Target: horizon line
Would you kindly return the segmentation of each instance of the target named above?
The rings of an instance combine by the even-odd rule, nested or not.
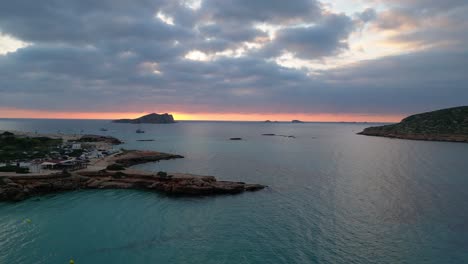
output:
[[[306,113],[302,112],[288,113],[263,113],[251,112],[247,113],[231,112],[188,112],[176,111],[172,109],[165,109],[164,113],[168,113],[172,115],[175,120],[186,121],[249,121],[260,122],[268,120],[282,122],[288,122],[294,120],[300,120],[304,122],[375,122],[379,123],[394,122],[400,122],[406,114],[396,114],[390,113],[386,114],[370,113]],[[149,111],[133,112],[90,112],[48,111],[40,110],[20,109],[4,108],[0,107],[1,118],[10,119],[18,118],[25,119],[54,119],[105,120],[128,119],[134,119],[152,113],[156,113],[161,112],[154,109]]]
[[[10,120],[21,119],[26,120],[30,119],[35,120],[89,120],[96,121],[100,120],[105,121],[112,121],[117,119],[95,118],[58,118],[50,117],[52,118],[42,117],[0,117],[0,120],[4,120],[8,119]],[[266,122],[268,120],[175,120],[174,119],[175,123],[180,122],[239,122],[262,123],[292,123],[293,120],[277,120]],[[300,122],[305,123],[395,123],[397,122],[383,121],[315,121],[299,120]],[[140,123],[143,124],[151,124],[153,123]],[[155,125],[159,123],[154,123]],[[164,122],[160,124],[165,124]]]

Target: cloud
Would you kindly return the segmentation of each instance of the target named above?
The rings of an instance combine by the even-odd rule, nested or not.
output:
[[[376,19],[377,15],[377,12],[372,8],[366,8],[365,10],[356,14],[357,17],[363,22],[368,22],[373,20]]]
[[[353,28],[353,22],[348,16],[341,14],[340,15],[333,14],[324,16],[320,21],[310,26],[305,26],[286,28],[279,30],[275,39],[270,45],[266,47],[266,52],[271,54],[270,56],[278,55],[285,51],[288,51],[295,54],[297,57],[309,59],[317,59],[324,56],[329,56],[338,53],[347,47],[347,39]]]
[[[227,0],[222,2],[215,0],[206,0],[202,2],[201,10],[205,12],[211,18],[215,20],[242,21],[242,23],[257,22],[280,23],[290,23],[300,21],[310,21],[320,17],[322,12],[320,3],[314,0],[295,0],[291,1],[273,0],[258,0],[254,1],[246,0]]]
[[[466,103],[468,96],[468,78],[465,73],[468,64],[466,4],[461,1],[391,1],[385,10],[363,7],[361,11],[348,15],[325,9],[320,2],[311,0],[279,1],[224,1],[204,0],[196,9],[178,1],[109,1],[63,1],[17,1],[5,3],[0,10],[0,31],[9,38],[29,44],[0,56],[0,106],[5,107],[62,111],[170,111],[187,112],[342,113],[410,113]],[[290,68],[279,65],[275,59],[286,52],[306,62],[318,63],[326,59],[339,59],[350,52],[350,40],[358,34],[366,34],[362,27],[368,27],[378,32],[394,31],[389,40],[397,42],[423,43],[425,48],[407,53],[364,61],[356,61],[326,70],[312,70],[301,66]],[[207,57],[202,60],[190,60],[185,55],[198,53]],[[160,19],[157,14],[164,14],[164,20]],[[269,29],[263,31],[259,25]]]
[[[409,1],[393,0],[388,2],[382,1],[377,2],[391,4],[388,9],[377,14],[377,18],[373,21],[376,31],[383,30],[393,30],[395,34],[391,37],[391,41],[403,43],[414,43],[422,46],[431,47],[443,45],[461,46],[465,46],[468,39],[468,18],[465,13],[468,12],[468,2],[462,0],[434,1],[413,0]]]

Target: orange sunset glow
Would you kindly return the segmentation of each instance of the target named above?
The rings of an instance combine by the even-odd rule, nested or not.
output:
[[[290,121],[294,119],[299,119],[303,121],[316,122],[399,122],[403,117],[399,115],[382,115],[360,114],[335,114],[319,113],[315,114],[299,113],[285,113],[281,114],[275,113],[257,113],[253,114],[239,113],[188,113],[175,111],[171,112],[176,120],[185,121],[262,121],[266,120],[277,121]],[[106,119],[136,118],[149,113],[143,112],[64,112],[42,111],[15,109],[0,109],[0,118],[32,118],[55,119]]]

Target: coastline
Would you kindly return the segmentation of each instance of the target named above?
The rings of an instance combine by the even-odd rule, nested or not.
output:
[[[243,182],[219,181],[213,176],[208,176],[178,173],[172,173],[160,172],[156,174],[131,168],[133,165],[164,160],[183,158],[183,156],[153,151],[129,150],[121,150],[112,154],[92,160],[86,168],[70,171],[49,171],[45,173],[26,174],[12,173],[0,173],[0,201],[6,201],[15,202],[24,200],[31,197],[52,193],[88,189],[132,189],[152,191],[173,195],[206,196],[225,194],[236,194],[248,191],[257,191],[267,187],[259,184],[247,184]],[[117,143],[110,137],[99,137],[99,141],[85,142],[84,143],[96,144],[100,147],[110,148]],[[78,140],[83,137],[59,135],[63,141]],[[18,133],[19,136],[33,137],[50,136],[42,134]],[[119,170],[111,170],[111,166],[117,166]]]
[[[464,135],[442,135],[420,134],[397,134],[391,133],[377,132],[367,131],[365,130],[356,134],[360,135],[381,137],[397,139],[401,139],[421,141],[430,141],[443,142],[464,143],[468,143],[468,136]]]

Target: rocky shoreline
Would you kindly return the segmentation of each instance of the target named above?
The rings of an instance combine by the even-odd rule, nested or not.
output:
[[[468,143],[468,135],[448,135],[416,134],[402,134],[388,133],[380,131],[365,130],[357,134],[361,135],[381,137],[412,140],[429,141],[451,142]]]
[[[28,176],[21,176],[15,175],[0,177],[0,201],[8,201],[12,202],[19,201],[35,196],[67,191],[81,190],[86,189],[132,189],[152,191],[172,195],[203,196],[225,194],[236,194],[248,191],[257,191],[265,188],[266,186],[258,184],[247,184],[243,182],[219,181],[214,176],[202,176],[176,173],[168,175],[161,175],[149,173],[128,168],[130,166],[143,163],[169,159],[182,158],[183,156],[157,152],[143,151],[125,151],[110,158],[108,162],[114,164],[118,164],[127,168],[122,171],[98,170],[99,171],[87,170],[76,171],[72,173],[63,172],[55,174]]]

